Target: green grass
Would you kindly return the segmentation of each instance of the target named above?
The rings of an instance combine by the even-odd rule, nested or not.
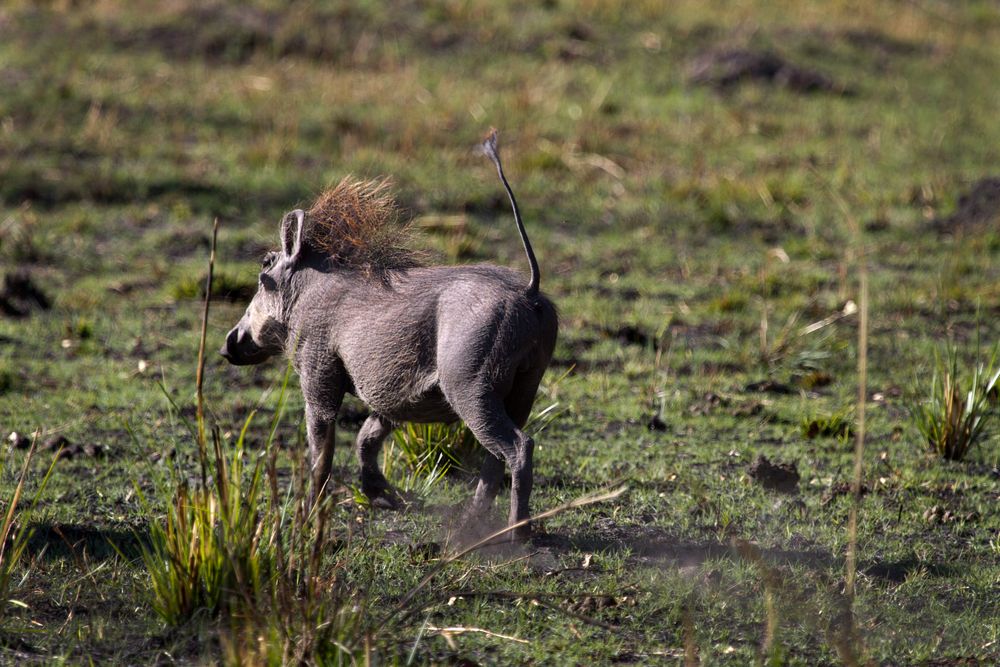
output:
[[[943,357],[936,353],[933,372],[927,397],[910,407],[915,426],[932,452],[948,460],[961,461],[971,450],[980,447],[994,436],[992,425],[997,417],[997,382],[1000,377],[1000,371],[997,367],[998,346],[994,346],[992,354],[985,360],[978,358],[981,351],[978,346],[970,369],[961,365],[958,350],[948,344]]]
[[[477,448],[474,436],[464,425],[428,424],[405,424],[393,432],[383,449],[382,468],[390,482],[408,492],[416,483],[429,482],[431,486],[450,472],[468,475],[478,472],[478,464],[482,456],[482,450]]]
[[[208,334],[211,352],[242,313],[264,250],[275,245],[280,216],[346,175],[391,176],[429,251],[443,262],[491,262],[525,269],[514,226],[490,164],[472,150],[491,124],[500,128],[507,171],[541,263],[543,287],[561,308],[560,344],[535,406],[535,509],[543,510],[627,479],[625,496],[544,520],[530,546],[487,550],[444,565],[401,615],[370,639],[382,660],[497,664],[678,663],[697,651],[702,664],[746,664],[780,655],[790,665],[844,664],[844,584],[853,462],[849,432],[857,396],[857,247],[848,216],[860,224],[869,270],[868,402],[852,649],[878,664],[992,664],[1000,661],[997,551],[1000,448],[991,433],[960,462],[934,457],[908,415],[912,379],[928,392],[938,349],[954,340],[960,369],[976,367],[968,342],[1000,340],[1000,237],[991,224],[937,229],[977,179],[997,174],[1000,13],[991,2],[847,2],[621,3],[608,0],[306,3],[292,8],[257,0],[245,7],[220,3],[8,3],[0,15],[0,270],[26,269],[54,304],[23,319],[0,316],[0,429],[106,446],[106,455],[61,458],[31,515],[32,536],[12,576],[17,601],[1,621],[0,662],[191,663],[271,660],[241,640],[249,636],[301,636],[321,612],[281,612],[251,630],[195,620],[170,630],[153,609],[143,554],[155,515],[168,509],[174,482],[201,474],[191,430],[202,289],[213,217],[220,220],[217,288]],[[430,484],[400,461],[398,480],[420,485],[416,500],[397,513],[359,506],[350,493],[356,474],[350,423],[338,431],[338,493],[328,512],[332,546],[317,566],[315,602],[329,618],[345,594],[358,615],[335,625],[348,634],[377,625],[433,569],[459,529],[454,520],[474,486],[458,469]],[[804,94],[758,81],[721,92],[687,82],[688,65],[706,49],[772,49],[847,86],[852,94]],[[209,354],[205,391],[208,425],[234,444],[249,413],[262,425],[274,418],[285,365],[238,369]],[[287,495],[305,447],[301,396],[293,386],[274,438],[277,487]],[[798,465],[799,493],[778,496],[753,483],[746,469],[758,454]],[[11,498],[24,454],[18,450],[0,480],[0,498]],[[41,487],[47,456],[35,456],[23,492],[30,499]],[[251,427],[245,452],[260,451],[270,434]],[[489,527],[502,524],[507,497],[503,493]],[[813,422],[829,438],[803,435]]]
[[[25,603],[9,596],[16,594],[31,571],[31,565],[25,557],[34,529],[33,514],[54,470],[61,451],[56,452],[31,498],[24,498],[24,491],[30,471],[30,465],[36,450],[37,437],[30,441],[22,466],[16,474],[11,475],[9,469],[12,462],[15,443],[11,442],[0,451],[0,478],[11,478],[14,487],[2,497],[3,512],[0,521],[0,621],[4,620],[10,606],[26,608]]]

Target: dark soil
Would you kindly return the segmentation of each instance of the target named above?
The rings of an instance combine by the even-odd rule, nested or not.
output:
[[[934,227],[943,232],[970,227],[978,227],[994,224],[1000,221],[1000,177],[985,177],[976,182],[970,190],[959,198],[957,208],[950,216],[936,219],[932,223]]]
[[[623,344],[638,345],[642,347],[656,346],[657,341],[654,336],[635,325],[624,325],[614,329],[609,327],[602,329],[602,333],[608,337],[614,339]]]
[[[841,37],[850,44],[858,48],[868,50],[884,56],[911,56],[931,53],[933,49],[929,44],[905,40],[890,36],[882,32],[872,29],[853,29],[842,32]]]
[[[845,88],[837,84],[828,76],[816,70],[792,64],[776,53],[769,51],[755,51],[744,49],[713,50],[702,54],[693,61],[689,70],[689,81],[695,84],[712,86],[718,90],[725,90],[750,81],[758,81],[786,88],[799,93],[830,92],[847,92]]]
[[[34,310],[47,310],[52,306],[49,298],[33,281],[29,273],[25,270],[16,270],[5,275],[3,288],[0,292],[0,313],[12,317],[27,317]]]
[[[185,7],[182,13],[140,30],[124,31],[116,27],[108,26],[110,40],[119,47],[142,49],[155,48],[168,57],[187,60],[201,58],[213,62],[242,63],[259,53],[275,56],[297,56],[320,60],[336,61],[350,54],[356,46],[357,38],[351,36],[360,34],[365,18],[363,11],[346,10],[316,13],[308,24],[300,24],[296,12],[276,12],[248,6],[232,6],[222,3],[211,2]]]
[[[837,498],[843,496],[848,495],[852,493],[852,485],[848,482],[838,482],[833,484],[823,495],[821,499],[821,504],[825,505]],[[859,496],[865,496],[870,492],[870,488],[866,484],[862,484],[859,489]]]
[[[713,412],[720,407],[725,407],[729,405],[729,400],[713,392],[708,392],[688,406],[688,411],[694,415],[707,415]]]
[[[757,401],[749,401],[751,402],[741,404],[734,407],[728,412],[735,417],[753,417],[758,416],[764,413],[764,405]]]
[[[71,459],[79,457],[96,458],[104,458],[107,452],[106,446],[89,443],[76,443],[72,442],[62,435],[55,435],[48,438],[41,443],[39,447],[41,451],[61,452],[60,455],[62,459]]]
[[[783,395],[790,395],[796,393],[795,389],[789,385],[772,380],[764,380],[745,385],[745,392],[755,392],[776,394]]]
[[[770,462],[764,455],[759,455],[749,467],[747,474],[766,489],[787,493],[795,493],[800,477],[795,463]]]

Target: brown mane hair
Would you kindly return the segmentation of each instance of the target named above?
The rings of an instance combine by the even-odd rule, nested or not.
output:
[[[325,254],[337,265],[358,269],[368,276],[384,276],[386,271],[413,267],[421,265],[420,256],[412,247],[414,236],[412,224],[404,219],[391,191],[391,184],[388,179],[358,180],[348,176],[319,196],[305,215],[305,241],[314,249]]]

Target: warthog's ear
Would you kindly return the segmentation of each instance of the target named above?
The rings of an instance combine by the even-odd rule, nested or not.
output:
[[[283,253],[289,258],[294,259],[299,255],[302,245],[304,226],[304,213],[301,209],[297,209],[286,214],[282,220],[280,234]]]

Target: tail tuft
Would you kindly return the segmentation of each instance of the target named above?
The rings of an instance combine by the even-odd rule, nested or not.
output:
[[[499,162],[498,141],[498,133],[497,129],[491,127],[480,147],[483,153],[495,164]]]

